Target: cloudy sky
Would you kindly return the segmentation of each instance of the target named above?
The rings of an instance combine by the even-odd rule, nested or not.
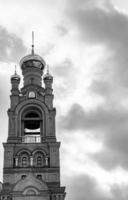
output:
[[[57,138],[62,142],[61,149],[61,173],[62,185],[66,185],[67,196],[65,200],[124,200],[128,199],[128,1],[126,0],[27,0],[0,0],[0,100],[0,132],[1,136],[0,145],[0,156],[3,157],[3,151],[2,142],[6,142],[8,127],[8,121],[6,112],[9,107],[10,81],[10,77],[14,72],[14,66],[16,63],[18,73],[22,74],[18,63],[23,55],[30,54],[31,48],[31,31],[35,30],[35,49],[36,53],[40,54],[50,66],[50,70],[54,77],[54,83],[55,105],[57,109]],[[2,168],[3,164],[1,161],[0,166],[0,176],[2,181]]]

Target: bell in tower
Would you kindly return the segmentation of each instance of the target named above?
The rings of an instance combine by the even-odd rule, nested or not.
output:
[[[20,78],[15,69],[15,74],[11,78],[11,86],[12,84],[10,99],[10,107],[8,110],[9,125],[7,142],[3,144],[4,148],[4,157],[3,180],[2,189],[0,193],[1,199],[26,200],[65,200],[65,187],[62,187],[60,181],[60,165],[59,154],[60,142],[58,142],[56,138],[55,127],[55,119],[56,111],[53,105],[53,90],[52,88],[53,78],[50,74],[48,69],[46,74],[43,76],[44,69],[46,64],[42,57],[34,53],[34,45],[33,43],[31,54],[26,56],[22,58],[20,62],[20,66],[22,71],[23,79],[23,87],[19,88]],[[42,86],[42,81],[44,86]]]

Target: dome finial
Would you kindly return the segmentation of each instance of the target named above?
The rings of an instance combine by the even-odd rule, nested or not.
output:
[[[34,31],[32,31],[32,55],[34,55]]]
[[[49,76],[49,65],[47,63],[47,73]]]
[[[15,64],[15,75],[17,75],[17,70],[16,72],[17,66]]]

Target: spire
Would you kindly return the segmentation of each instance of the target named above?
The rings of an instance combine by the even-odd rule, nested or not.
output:
[[[49,75],[49,65],[47,65],[47,75]]]
[[[13,74],[17,75],[17,70],[16,72],[17,66],[15,64],[15,73]]]
[[[34,31],[32,31],[32,55],[34,55]]]

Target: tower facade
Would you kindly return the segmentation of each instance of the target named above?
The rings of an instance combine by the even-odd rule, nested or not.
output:
[[[3,178],[3,182],[0,194],[2,200],[10,199],[17,200],[65,200],[65,187],[61,187],[60,182],[60,165],[59,154],[60,142],[58,142],[56,138],[55,125],[55,120],[56,110],[53,106],[53,88],[52,90],[53,77],[47,72],[43,77],[43,71],[45,66],[45,62],[41,56],[35,54],[32,48],[32,53],[22,58],[20,62],[20,66],[22,71],[23,77],[23,87],[19,90],[20,77],[15,73],[11,78],[11,86],[12,84],[10,99],[10,107],[8,110],[8,124],[8,135],[7,142],[3,144],[4,148],[4,157]],[[42,82],[45,84],[42,87]]]

